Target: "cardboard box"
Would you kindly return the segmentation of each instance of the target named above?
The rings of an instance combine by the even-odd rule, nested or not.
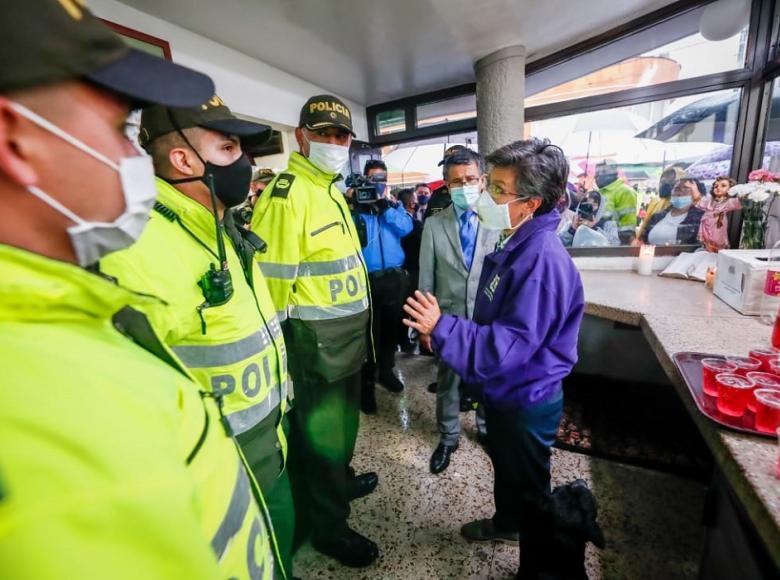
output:
[[[723,250],[717,253],[717,272],[713,291],[715,295],[727,304],[744,315],[759,315],[768,266],[769,250]]]

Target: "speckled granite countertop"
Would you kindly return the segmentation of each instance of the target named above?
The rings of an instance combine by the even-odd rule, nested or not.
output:
[[[722,354],[746,354],[752,346],[768,342],[771,330],[753,317],[743,316],[719,300],[700,282],[656,277],[642,277],[631,271],[590,271],[581,271],[585,292],[587,314],[606,319],[640,327],[669,378],[675,386],[725,475],[765,544],[776,565],[780,568],[780,482],[774,475],[778,449],[778,443],[762,437],[741,434],[721,428],[699,412],[671,358],[675,352],[692,351]]]

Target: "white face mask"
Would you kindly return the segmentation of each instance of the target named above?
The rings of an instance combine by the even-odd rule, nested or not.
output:
[[[458,208],[464,210],[473,208],[477,202],[480,196],[480,185],[478,184],[452,188],[450,192],[453,202]]]
[[[475,208],[479,219],[486,229],[493,230],[514,230],[518,228],[531,218],[533,214],[530,214],[515,226],[511,226],[511,220],[509,210],[509,204],[519,201],[527,201],[518,197],[505,204],[497,204],[492,197],[487,191],[483,191],[477,200]]]
[[[306,139],[309,145],[309,153],[308,158],[311,163],[325,173],[333,175],[341,173],[349,159],[349,147],[333,144],[316,142]]]
[[[154,170],[151,158],[145,155],[121,158],[118,164],[42,117],[18,103],[10,103],[14,110],[41,128],[57,136],[87,154],[107,165],[119,173],[125,204],[125,211],[112,222],[91,222],[83,219],[45,192],[35,186],[28,186],[27,190],[42,201],[75,223],[67,229],[78,263],[83,267],[91,265],[108,253],[126,248],[139,238],[147,222],[157,195],[154,178]]]

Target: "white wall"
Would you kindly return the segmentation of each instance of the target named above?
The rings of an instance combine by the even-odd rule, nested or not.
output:
[[[297,126],[300,108],[310,96],[329,92],[320,87],[268,65],[263,62],[166,21],[113,0],[90,0],[89,5],[97,16],[116,23],[169,41],[173,61],[210,75],[216,85],[218,93],[233,111],[272,123],[278,129],[280,125],[289,128]],[[366,140],[368,135],[365,106],[343,99],[351,109],[354,127],[359,139]],[[293,141],[290,145],[294,151],[297,147]],[[289,50],[288,46],[279,50]]]

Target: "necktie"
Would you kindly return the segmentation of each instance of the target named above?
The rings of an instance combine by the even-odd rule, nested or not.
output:
[[[470,270],[473,260],[476,239],[476,230],[471,218],[475,213],[469,210],[463,212],[460,217],[460,240],[465,262],[466,268]]]

